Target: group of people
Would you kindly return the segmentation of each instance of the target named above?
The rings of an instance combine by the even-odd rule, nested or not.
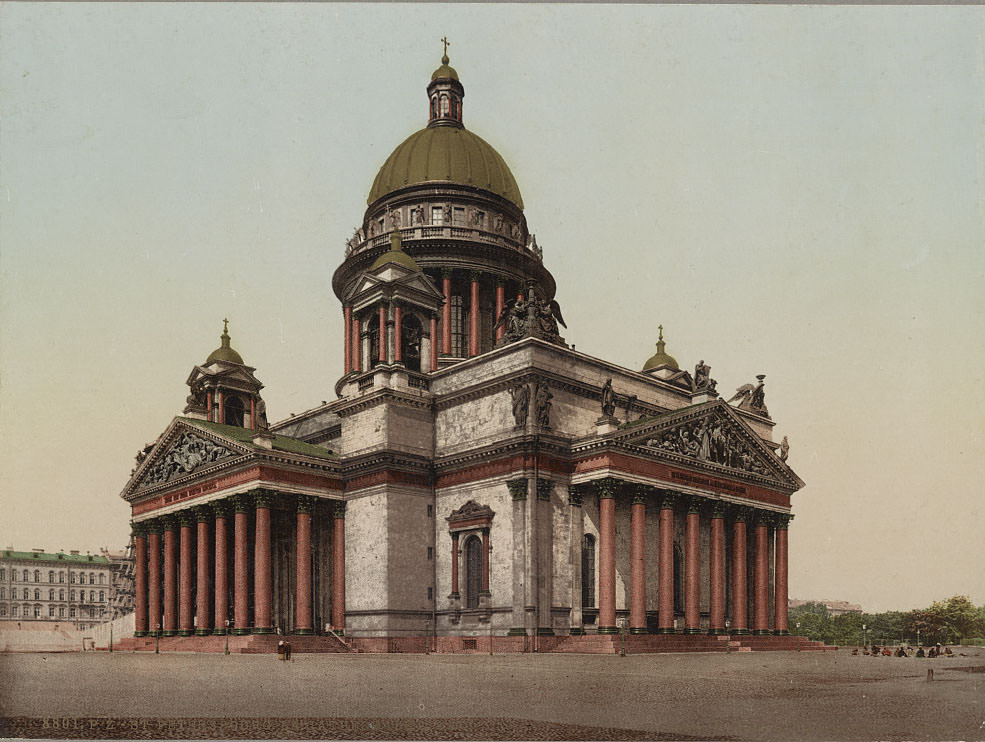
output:
[[[954,656],[952,650],[948,647],[938,643],[926,649],[922,646],[918,647],[914,653],[913,647],[900,645],[894,650],[889,646],[881,646],[874,644],[869,648],[862,647],[861,653],[867,656],[886,656],[907,657],[911,656],[920,657],[938,657],[942,656],[949,657]],[[860,650],[856,648],[852,650],[852,655],[856,655],[860,654]]]

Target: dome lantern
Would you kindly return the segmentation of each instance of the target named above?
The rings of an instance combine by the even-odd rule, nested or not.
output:
[[[449,58],[447,54],[447,47],[450,42],[443,38],[445,50],[441,59],[442,65],[434,71],[427,89],[429,100],[429,118],[428,127],[447,126],[463,127],[462,118],[462,101],[464,97],[464,88],[458,78],[458,74],[449,64]]]
[[[662,368],[668,368],[675,371],[679,370],[679,366],[677,362],[673,357],[666,353],[665,348],[666,343],[663,339],[662,330],[662,325],[658,326],[659,333],[658,340],[656,344],[657,352],[644,363],[643,371],[645,372]]]

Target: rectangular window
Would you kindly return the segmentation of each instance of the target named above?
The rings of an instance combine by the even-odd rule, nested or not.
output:
[[[60,605],[59,610],[59,617],[64,617],[65,615],[65,607]]]
[[[76,608],[71,606],[70,611],[70,617],[75,618],[76,616]]]
[[[443,212],[442,207],[438,206],[431,206],[431,225],[438,226],[443,224]]]
[[[55,615],[55,606],[51,605],[53,606],[49,606],[49,617],[54,617]]]
[[[477,650],[477,639],[463,639],[463,650]]]
[[[462,296],[451,296],[451,355],[454,357],[465,357],[465,351],[464,317],[463,302]]]
[[[433,598],[433,588],[428,586],[427,591],[427,600],[432,602]]]
[[[465,209],[461,207],[455,207],[453,210],[453,224],[456,226],[465,226]]]
[[[35,606],[34,607],[34,617],[39,619],[41,611],[41,607],[37,605]]]
[[[433,547],[429,546],[427,548],[427,560],[433,560]]]
[[[433,517],[434,513],[434,509],[432,504],[428,504],[427,507],[427,516],[429,517]]]
[[[14,605],[11,609],[11,613],[12,617],[17,617],[18,615],[18,606]]]

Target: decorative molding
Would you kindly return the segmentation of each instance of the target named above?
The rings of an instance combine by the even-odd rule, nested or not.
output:
[[[506,484],[514,502],[526,500],[528,492],[528,480],[525,478],[508,480]]]
[[[234,456],[235,452],[226,447],[198,435],[186,431],[173,443],[165,454],[155,457],[155,462],[148,468],[140,483],[141,487],[168,482],[177,476],[190,474],[203,466]]]
[[[568,490],[569,504],[573,507],[582,507],[583,503],[583,493],[581,488],[577,485],[569,485]]]
[[[194,507],[197,522],[202,523],[208,523],[212,521],[213,517],[213,509],[206,505],[200,505]]]
[[[661,503],[660,508],[661,510],[668,509],[673,510],[678,498],[678,494],[670,490],[663,490],[660,492],[661,496]]]
[[[496,513],[489,506],[480,504],[473,500],[469,500],[459,508],[453,511],[446,519],[453,539],[457,540],[457,531],[468,530],[477,528],[487,531],[491,526],[491,522]]]
[[[272,503],[275,493],[273,491],[261,488],[252,491],[254,503],[256,508],[262,508],[269,509]]]
[[[649,488],[645,485],[633,485],[633,492],[632,505],[646,505],[648,501]]]
[[[610,477],[599,480],[594,483],[596,487],[597,493],[600,499],[610,499],[614,498],[619,488],[620,484],[620,480]]]
[[[332,514],[333,519],[344,519],[346,514],[346,501],[335,501],[333,509]]]
[[[247,513],[249,508],[249,502],[246,495],[236,495],[231,498],[235,513]]]
[[[316,499],[310,496],[302,495],[298,495],[297,500],[297,513],[302,514],[311,514]]]
[[[551,494],[553,490],[555,483],[553,480],[541,478],[538,478],[536,484],[537,493],[536,496],[538,500],[550,502]]]
[[[227,500],[216,500],[210,503],[214,513],[214,517],[217,519],[224,519],[228,517],[229,509],[229,504]]]

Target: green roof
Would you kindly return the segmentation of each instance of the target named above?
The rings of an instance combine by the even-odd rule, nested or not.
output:
[[[389,263],[395,263],[415,272],[419,272],[420,268],[414,259],[402,250],[400,232],[396,231],[391,233],[391,249],[378,257],[369,270],[374,271],[383,266]]]
[[[181,417],[182,420],[196,427],[206,429],[235,440],[257,450],[267,450],[252,441],[259,433],[251,429],[205,421],[193,418]],[[272,449],[274,450],[325,459],[335,459],[336,455],[327,448],[278,434],[272,434]]]
[[[504,160],[494,148],[474,133],[456,126],[436,126],[423,129],[411,135],[392,152],[377,175],[367,200],[370,205],[386,195],[405,186],[435,182],[449,182],[484,189],[506,199],[522,209],[523,204],[519,189],[512,173]]]
[[[76,555],[59,552],[50,553],[46,552],[26,552],[7,550],[3,550],[0,554],[0,558],[4,559],[55,562],[84,563],[87,564],[103,564],[107,565],[110,563],[108,558],[102,556],[90,555]]]

